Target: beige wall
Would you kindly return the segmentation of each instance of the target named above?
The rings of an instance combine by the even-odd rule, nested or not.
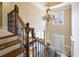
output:
[[[0,29],[2,26],[2,3],[0,3]]]
[[[3,8],[3,26],[7,25],[7,13],[11,11],[14,7],[15,3],[19,8],[19,13],[21,17],[24,22],[25,23],[29,22],[31,27],[34,27],[36,31],[43,31],[44,29],[44,28],[42,21],[43,23],[42,18],[43,13],[42,15],[43,11],[39,8],[38,8],[30,3],[24,2],[20,3],[22,2],[17,3],[19,2],[13,3],[12,1],[11,3],[7,2],[9,3],[4,3],[3,6],[4,10]]]
[[[7,30],[7,14],[12,10],[11,7],[10,3],[8,2],[3,2],[2,5],[2,14],[3,12],[2,17],[2,24],[3,28],[6,28]]]
[[[55,9],[54,11],[59,11],[63,10],[64,12],[64,25],[53,25],[53,21],[52,20],[49,22],[47,22],[46,31],[46,42],[47,42],[51,43],[52,41],[52,32],[57,33],[61,35],[63,35],[61,34],[65,35],[65,43],[66,51],[70,51],[68,52],[70,53],[71,48],[70,50],[71,44],[71,38],[70,40],[71,34],[71,8],[69,7],[64,9],[63,8],[59,9]]]

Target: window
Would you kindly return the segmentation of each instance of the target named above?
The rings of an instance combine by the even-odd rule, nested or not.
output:
[[[56,11],[52,13],[54,14],[53,23],[55,25],[63,25],[64,23],[64,11]]]

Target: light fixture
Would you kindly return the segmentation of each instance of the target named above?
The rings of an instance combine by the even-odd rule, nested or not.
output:
[[[53,15],[50,9],[48,8],[46,11],[45,15],[41,18],[44,18],[42,19],[48,21],[49,23],[49,20],[53,19]]]

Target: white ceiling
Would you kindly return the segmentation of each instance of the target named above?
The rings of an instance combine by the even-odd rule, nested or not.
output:
[[[64,2],[31,2],[31,4],[32,4],[44,11],[49,7],[50,9],[54,9],[62,7],[61,8],[68,6],[66,5],[70,5],[70,3]]]

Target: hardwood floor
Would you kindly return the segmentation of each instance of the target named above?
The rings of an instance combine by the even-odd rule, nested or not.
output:
[[[50,49],[43,46],[42,48],[42,46],[40,47],[35,46],[35,47],[30,50],[32,54],[32,57],[60,57],[60,55],[59,55],[54,51],[50,50]]]

